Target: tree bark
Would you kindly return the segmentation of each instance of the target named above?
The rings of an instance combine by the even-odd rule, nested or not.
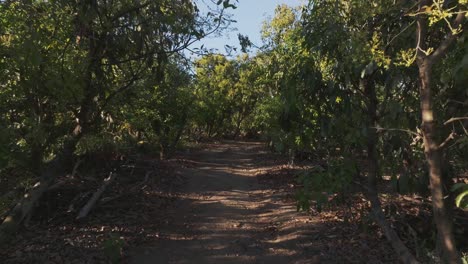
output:
[[[445,263],[462,263],[456,247],[455,240],[453,235],[452,224],[448,216],[444,199],[444,194],[442,180],[442,169],[441,154],[435,139],[435,126],[431,94],[431,79],[432,63],[426,59],[418,62],[420,83],[420,98],[422,117],[422,130],[424,145],[424,152],[428,164],[434,219],[438,233],[438,241],[442,251],[442,258]]]
[[[428,20],[426,16],[418,15],[417,20],[416,38],[417,42],[416,46],[417,52],[417,64],[419,72],[419,82],[420,104],[422,119],[422,133],[426,160],[428,164],[434,219],[438,231],[437,241],[441,248],[441,257],[443,262],[453,264],[461,263],[461,259],[457,250],[452,228],[452,223],[449,218],[444,198],[442,166],[442,160],[441,149],[437,143],[435,136],[437,129],[435,124],[431,91],[432,68],[434,64],[445,56],[451,45],[460,34],[449,33],[447,37],[441,42],[432,54],[428,55],[425,51],[427,48],[427,34]],[[465,18],[465,12],[459,12],[452,22],[452,28],[459,28],[462,24]],[[424,7],[432,4],[432,0],[422,0],[419,4],[419,10],[423,10]]]

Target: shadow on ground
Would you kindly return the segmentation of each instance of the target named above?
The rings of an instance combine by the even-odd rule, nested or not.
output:
[[[162,162],[150,158],[139,160],[140,171],[125,172],[106,194],[106,198],[116,198],[110,202],[100,202],[85,221],[76,221],[76,212],[67,212],[70,202],[79,194],[91,190],[99,186],[67,185],[44,200],[43,211],[36,213],[29,226],[12,241],[12,246],[0,252],[0,263],[90,263],[111,263],[106,248],[115,238],[123,243],[112,249],[123,256],[121,263],[149,264],[222,263],[397,263],[387,243],[374,230],[366,237],[339,217],[318,214],[297,212],[296,205],[288,188],[290,175],[281,176],[285,181],[277,181],[272,175],[283,172],[286,161],[280,157],[270,153],[261,142],[228,142],[203,144],[201,148],[179,154],[176,158]],[[154,166],[159,167],[151,178],[142,188],[140,183]],[[139,186],[136,191],[132,191],[132,186]]]
[[[129,262],[137,264],[152,263],[172,263],[176,264],[193,263],[341,263],[353,263],[344,256],[333,255],[336,248],[342,243],[336,235],[329,235],[328,228],[318,216],[297,212],[294,201],[285,199],[286,193],[280,192],[258,182],[258,176],[278,164],[261,143],[251,142],[225,142],[217,144],[207,144],[203,149],[178,157],[190,165],[177,172],[184,176],[187,182],[181,191],[181,197],[166,215],[172,220],[164,225],[154,243],[131,250]],[[385,263],[380,261],[363,258],[354,263]],[[368,245],[359,245],[362,251],[373,251]]]

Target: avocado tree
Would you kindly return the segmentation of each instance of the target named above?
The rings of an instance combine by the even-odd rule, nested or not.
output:
[[[226,22],[223,9],[234,7],[228,0],[218,3],[221,7],[218,12],[211,12],[205,16],[201,13],[194,2],[188,0],[168,1],[102,1],[98,0],[84,1],[4,1],[0,2],[0,16],[2,44],[0,50],[0,101],[10,109],[1,116],[2,133],[12,134],[11,139],[21,148],[19,152],[25,152],[28,159],[39,165],[34,169],[41,179],[13,210],[0,227],[0,240],[13,231],[31,211],[34,204],[57,177],[63,176],[71,167],[76,150],[82,150],[91,137],[102,134],[108,128],[113,116],[117,116],[120,110],[117,104],[121,98],[129,95],[132,90],[146,88],[142,86],[146,78],[155,78],[160,82],[164,81],[167,63],[172,55],[180,53],[197,40],[222,28]]]
[[[439,144],[437,137],[439,130],[437,122],[437,116],[434,112],[433,99],[433,79],[432,74],[434,66],[450,51],[452,45],[464,29],[467,1],[436,1],[424,0],[419,2],[415,13],[417,26],[416,31],[416,36],[417,44],[415,48],[415,57],[419,72],[419,89],[422,121],[421,130],[424,142],[424,151],[428,165],[430,178],[434,218],[437,228],[438,234],[438,238],[442,251],[442,256],[445,263],[461,263],[461,259],[457,250],[452,230],[452,224],[449,218],[444,200],[443,169],[442,153],[444,148],[448,141],[452,139],[454,135],[451,133],[446,140]],[[445,126],[457,120],[465,119],[468,117],[454,117],[444,122]],[[444,24],[444,27],[437,26],[438,22]],[[445,33],[444,37],[439,37],[441,32]]]
[[[400,7],[383,1],[364,2],[360,1],[315,1],[309,4],[307,12],[303,18],[305,22],[305,33],[308,40],[307,45],[320,63],[318,66],[329,84],[334,88],[324,92],[330,97],[341,98],[335,103],[338,107],[330,111],[328,122],[334,129],[324,129],[326,135],[338,133],[334,138],[335,142],[341,143],[340,149],[346,149],[346,146],[352,146],[346,151],[360,150],[364,152],[367,157],[367,176],[368,182],[366,190],[367,196],[371,203],[372,213],[375,220],[383,230],[387,238],[402,259],[406,263],[417,263],[415,258],[386,220],[382,210],[378,195],[377,184],[381,171],[380,164],[382,144],[378,133],[380,127],[388,125],[389,114],[394,115],[397,109],[391,106],[398,103],[399,99],[409,95],[406,87],[413,82],[406,82],[400,76],[399,70],[391,65],[392,53],[398,52],[398,43],[392,42],[391,38],[399,33],[399,27],[409,23],[399,18]],[[339,135],[348,130],[349,136],[340,140]]]

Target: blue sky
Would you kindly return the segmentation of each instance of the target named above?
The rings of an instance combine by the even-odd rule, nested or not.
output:
[[[227,45],[239,47],[239,42],[237,36],[238,33],[248,36],[253,43],[257,45],[261,45],[261,30],[263,22],[269,17],[273,16],[274,14],[275,7],[280,4],[286,4],[290,6],[298,6],[303,0],[241,0],[236,4],[238,9],[229,9],[229,13],[233,15],[232,19],[238,21],[230,26],[236,30],[232,31],[224,32],[222,36],[218,37],[208,37],[199,42],[195,43],[192,47],[199,47],[203,44],[207,48],[216,48],[223,54],[225,50],[223,46]]]

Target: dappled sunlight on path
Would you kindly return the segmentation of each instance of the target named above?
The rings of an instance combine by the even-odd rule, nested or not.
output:
[[[260,157],[267,154],[262,144],[253,142],[225,142],[221,144],[208,145],[203,149],[187,155],[183,158],[190,161],[192,167],[182,169],[178,172],[186,177],[187,182],[183,189],[180,199],[167,215],[169,219],[152,245],[136,249],[130,262],[135,263],[302,263],[319,263],[320,247],[311,243],[314,232],[313,220],[308,215],[296,212],[294,204],[284,202],[279,194],[259,184],[256,177],[259,172],[269,168],[264,164],[259,164]]]

